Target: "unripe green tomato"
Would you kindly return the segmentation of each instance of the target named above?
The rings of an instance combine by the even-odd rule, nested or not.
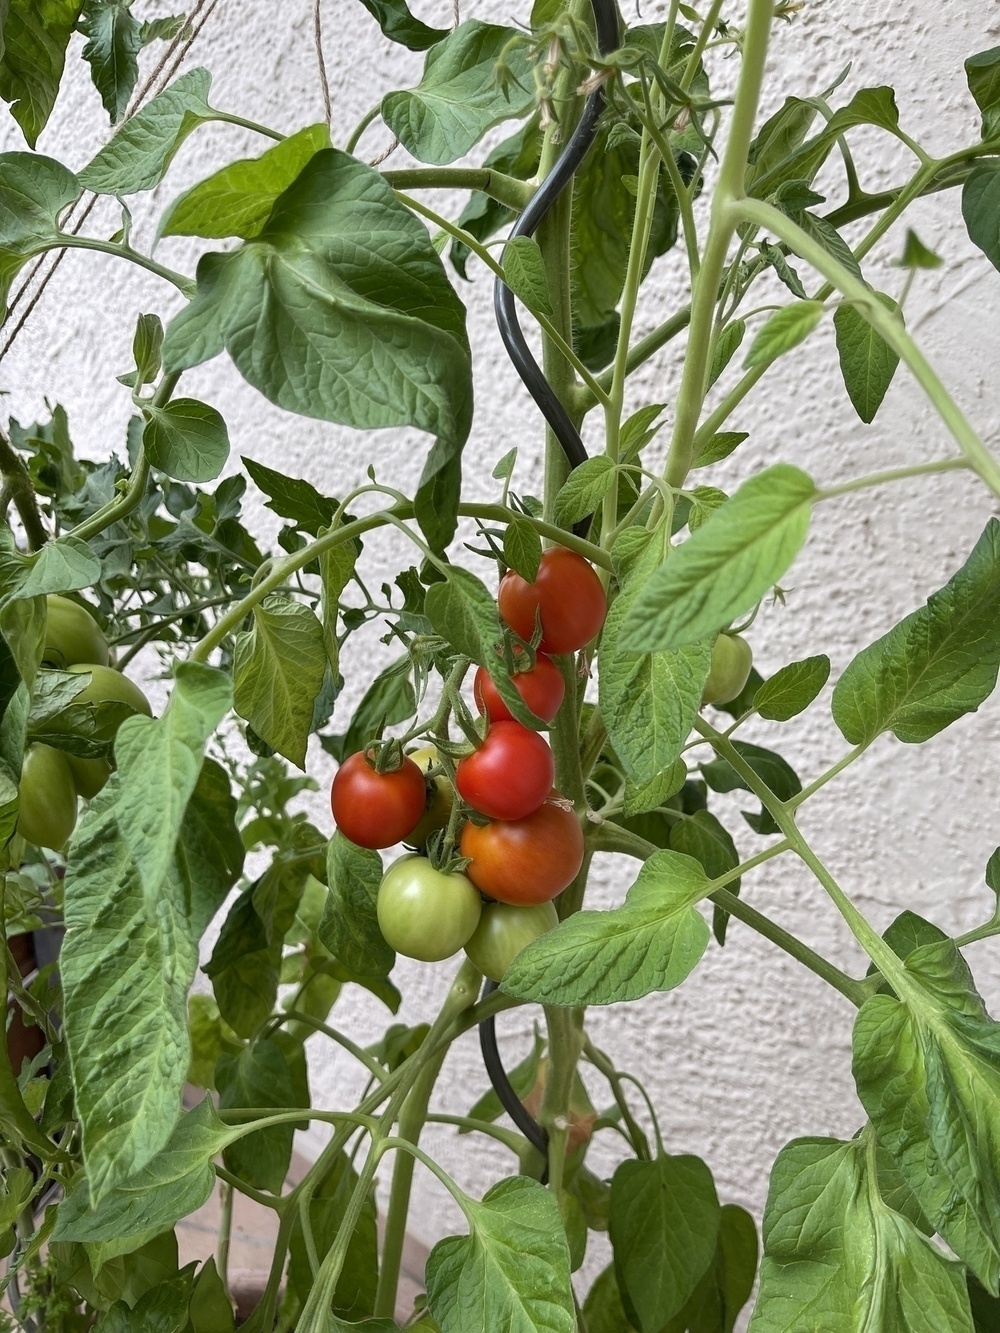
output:
[[[499,983],[515,958],[532,941],[554,928],[558,923],[558,914],[553,903],[548,901],[530,906],[514,906],[501,903],[489,903],[483,906],[479,924],[465,947],[466,954],[479,970],[490,980]]]
[[[93,703],[97,704],[108,701],[123,702],[137,712],[152,716],[151,708],[144,694],[126,675],[112,668],[94,663],[80,663],[69,666],[68,670],[76,674],[90,673],[93,679],[72,701],[79,704]]]
[[[454,801],[454,789],[445,774],[439,773],[430,781],[425,812],[413,830],[404,840],[407,845],[422,850],[434,832],[445,829],[449,822]],[[438,752],[435,746],[426,746],[407,755],[425,775],[438,760]]]
[[[48,595],[47,600],[47,617],[45,643],[43,658],[45,662],[61,669],[83,662],[91,662],[106,667],[109,661],[109,647],[100,626],[87,610],[70,600],[58,595]]]
[[[66,753],[65,757],[69,765],[78,794],[86,800],[92,800],[103,788],[111,776],[112,766],[106,758],[86,758]]]
[[[74,829],[77,815],[77,794],[70,768],[62,751],[37,743],[28,749],[24,758],[19,789],[20,803],[17,829],[26,842],[59,851],[65,846]]]
[[[470,881],[460,873],[447,874],[435,869],[425,857],[405,854],[391,865],[382,880],[377,897],[377,919],[384,938],[398,953],[426,962],[441,961],[457,953],[467,942],[478,925],[481,909],[480,893]]]
[[[752,651],[748,642],[740,636],[724,632],[719,634],[712,651],[710,672],[703,691],[702,704],[717,704],[728,703],[740,694],[748,680],[752,664]]]

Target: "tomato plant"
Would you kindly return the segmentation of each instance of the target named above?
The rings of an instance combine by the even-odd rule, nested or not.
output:
[[[518,693],[534,715],[546,722],[551,722],[555,717],[565,696],[565,683],[557,665],[546,654],[538,653],[533,666],[517,670],[511,679]],[[475,673],[473,689],[477,707],[493,722],[515,720],[501,697],[488,672],[484,667],[479,667]]]
[[[522,905],[546,902],[562,892],[576,878],[584,858],[584,840],[578,817],[559,797],[547,800],[527,816],[510,820],[495,819],[483,825],[468,821],[462,830],[460,848],[462,855],[470,858],[466,874],[485,894],[501,902]]]
[[[529,642],[536,631],[536,620],[541,628],[540,648],[545,653],[559,654],[573,652],[583,647],[598,634],[604,622],[607,606],[605,590],[592,565],[577,552],[556,545],[542,554],[535,580],[528,581],[514,570],[508,571],[501,582],[498,599],[501,617],[521,638]]]
[[[404,757],[397,767],[379,772],[365,752],[357,752],[343,761],[334,778],[331,790],[331,806],[335,823],[344,835],[360,846],[372,849],[392,846],[411,835],[424,814],[427,796],[423,774],[416,763]]]
[[[377,911],[379,927],[386,941],[399,953],[426,962],[435,962],[451,957],[468,943],[480,920],[481,898],[473,884],[462,873],[448,873],[434,868],[426,858],[416,855],[404,855],[389,867],[378,890]]]
[[[0,94],[13,115],[0,154],[0,527],[0,866],[10,1041],[0,1043],[0,1325],[36,1333],[236,1333],[239,1273],[229,1262],[237,1193],[275,1213],[274,1241],[245,1326],[254,1333],[495,1333],[980,1333],[1000,1327],[1000,1037],[973,975],[996,974],[1000,838],[958,784],[991,792],[1000,650],[1000,493],[992,291],[1000,265],[1000,48],[969,40],[989,6],[866,7],[865,18],[795,0],[656,0],[641,13],[610,0],[520,0],[470,16],[429,0],[313,0],[310,12],[197,0],[181,15],[121,0],[2,0]],[[400,1282],[406,1236],[437,1224],[431,1173],[468,1230],[435,1240],[417,1304]],[[176,1227],[218,1191],[219,1242],[181,1265]],[[228,11],[227,79],[212,87],[205,37]],[[328,1137],[290,1182],[295,1130],[313,1119]],[[756,1042],[743,1063],[719,1061],[720,1023]],[[24,980],[10,964],[26,934],[47,963]],[[857,48],[831,83],[831,37]],[[900,847],[916,847],[919,875],[900,874]],[[385,863],[381,851],[403,840],[420,851]],[[895,797],[909,764],[914,808]],[[445,1164],[442,1135],[465,1132]]]
[[[538,734],[513,721],[492,722],[481,745],[457,764],[455,780],[457,791],[474,810],[497,819],[519,819],[534,810],[545,800],[554,779],[554,761],[550,748]]]

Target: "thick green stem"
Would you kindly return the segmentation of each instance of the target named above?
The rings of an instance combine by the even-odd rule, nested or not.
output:
[[[769,230],[823,275],[832,286],[850,300],[873,328],[907,365],[952,435],[968,463],[995,495],[1000,496],[1000,462],[991,454],[970,424],[896,314],[885,307],[866,284],[851,273],[821,245],[778,209],[762,201],[745,198],[731,201],[726,207],[732,222],[743,220]]]
[[[97,238],[74,235],[70,233],[59,233],[58,239],[50,248],[69,248],[84,249],[104,253],[127,260],[169,282],[189,298],[195,294],[196,285],[193,280],[165,266],[124,244],[101,240]]]
[[[46,544],[48,535],[38,507],[37,500],[27,467],[4,432],[0,429],[0,474],[3,478],[5,496],[12,500],[20,517],[30,551],[36,551]],[[0,515],[0,521],[6,520],[6,504]]]
[[[413,503],[407,502],[336,528],[284,559],[273,563],[265,577],[259,580],[243,599],[220,619],[192,650],[191,659],[205,662],[213,650],[240,625],[250,610],[272,592],[280,588],[291,575],[304,568],[322,554],[371,530],[413,517]],[[599,547],[546,521],[528,517],[500,505],[478,504],[463,504],[458,507],[461,515],[503,522],[517,521],[528,522],[542,536],[576,550],[594,563],[606,568],[611,568],[610,556]],[[104,523],[97,530],[109,525]]]
[[[565,1160],[571,1126],[570,1105],[577,1064],[583,1049],[583,1009],[546,1006],[545,1012],[548,1034],[549,1061],[540,1114],[540,1122],[549,1135],[548,1149],[549,1185],[558,1198],[563,1189]]]
[[[713,198],[708,236],[698,277],[694,287],[688,344],[677,402],[674,428],[664,475],[669,485],[682,486],[694,456],[694,439],[705,395],[715,310],[729,248],[735,227],[730,205],[743,194],[747,158],[754,131],[754,123],[761,90],[773,11],[773,0],[750,0],[744,39],[742,63],[730,129]]]
[[[457,1019],[475,1003],[481,984],[481,975],[468,959],[460,969],[436,1020],[415,1058],[413,1082],[394,1093],[377,1129],[372,1133],[369,1152],[347,1206],[334,1243],[323,1260],[297,1326],[298,1333],[327,1333],[329,1310],[352,1236],[374,1179],[384,1142],[388,1138],[400,1104],[421,1079],[424,1068],[433,1065],[438,1068],[442,1049],[447,1049]],[[389,1275],[384,1284],[380,1276],[380,1291],[394,1290],[398,1275],[398,1258],[392,1274],[392,1255],[389,1255]],[[393,1222],[394,1235],[399,1226],[405,1229],[405,1207],[402,1220]],[[414,1114],[413,1130],[417,1130],[416,1120],[422,1125],[424,1117]]]
[[[383,175],[388,184],[395,190],[430,189],[467,189],[482,192],[515,211],[521,212],[533,196],[536,186],[489,168],[421,167],[387,171]]]
[[[869,993],[865,983],[856,981],[792,934],[723,887],[719,887],[707,896],[712,902],[774,944],[831,985],[854,1004],[860,1006]],[[624,853],[645,861],[659,849],[655,845],[615,824],[607,823],[597,829],[594,836],[594,845],[598,850]],[[790,848],[797,849],[789,837],[784,842],[766,850],[737,867],[720,880],[726,881],[748,872],[757,865]],[[737,754],[727,742],[727,750]]]

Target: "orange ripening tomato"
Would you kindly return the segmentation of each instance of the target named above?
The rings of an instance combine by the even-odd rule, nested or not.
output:
[[[538,904],[552,899],[570,884],[580,870],[584,854],[584,840],[581,825],[574,811],[554,793],[547,801],[526,817],[511,821],[495,821],[480,827],[468,821],[461,832],[460,855],[471,859],[464,873],[486,895],[500,902],[517,905]]]

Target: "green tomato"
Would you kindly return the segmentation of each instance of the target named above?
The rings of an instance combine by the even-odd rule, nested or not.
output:
[[[752,664],[752,650],[747,641],[738,635],[723,632],[719,634],[712,651],[710,672],[703,691],[702,704],[717,704],[728,703],[740,694],[747,682]]]
[[[47,614],[45,645],[43,658],[45,662],[61,669],[83,662],[95,663],[107,667],[109,660],[109,647],[100,626],[88,611],[73,601],[58,595],[49,595],[46,600]]]
[[[487,904],[483,906],[479,924],[465,947],[466,954],[479,970],[490,980],[499,983],[514,959],[532,941],[554,928],[558,923],[558,915],[553,902],[547,901],[536,905],[510,905],[502,903]]]
[[[428,794],[424,812],[417,824],[404,840],[407,845],[422,850],[434,832],[445,829],[449,823],[454,801],[454,790],[447,777],[441,772],[427,783]],[[425,776],[438,759],[438,752],[435,746],[426,746],[407,755],[413,761]]]
[[[127,676],[112,668],[94,663],[80,663],[69,666],[68,670],[76,674],[90,673],[92,678],[89,684],[74,698],[73,702],[79,704],[93,703],[98,704],[108,701],[123,702],[137,712],[152,716],[151,708],[144,694]]]
[[[61,751],[42,744],[36,744],[28,748],[24,758],[19,789],[20,803],[17,830],[26,841],[37,846],[60,850],[65,846],[74,829],[77,815],[77,794],[69,764]]]
[[[377,901],[377,919],[384,938],[398,953],[427,962],[441,961],[457,953],[467,942],[475,930],[480,918],[481,900],[479,892],[464,874],[447,874],[435,869],[426,858],[415,855],[404,855],[392,864],[381,881]]]
[[[78,794],[85,799],[92,800],[103,788],[112,774],[112,766],[106,758],[87,758],[65,753],[65,757],[70,768]]]

